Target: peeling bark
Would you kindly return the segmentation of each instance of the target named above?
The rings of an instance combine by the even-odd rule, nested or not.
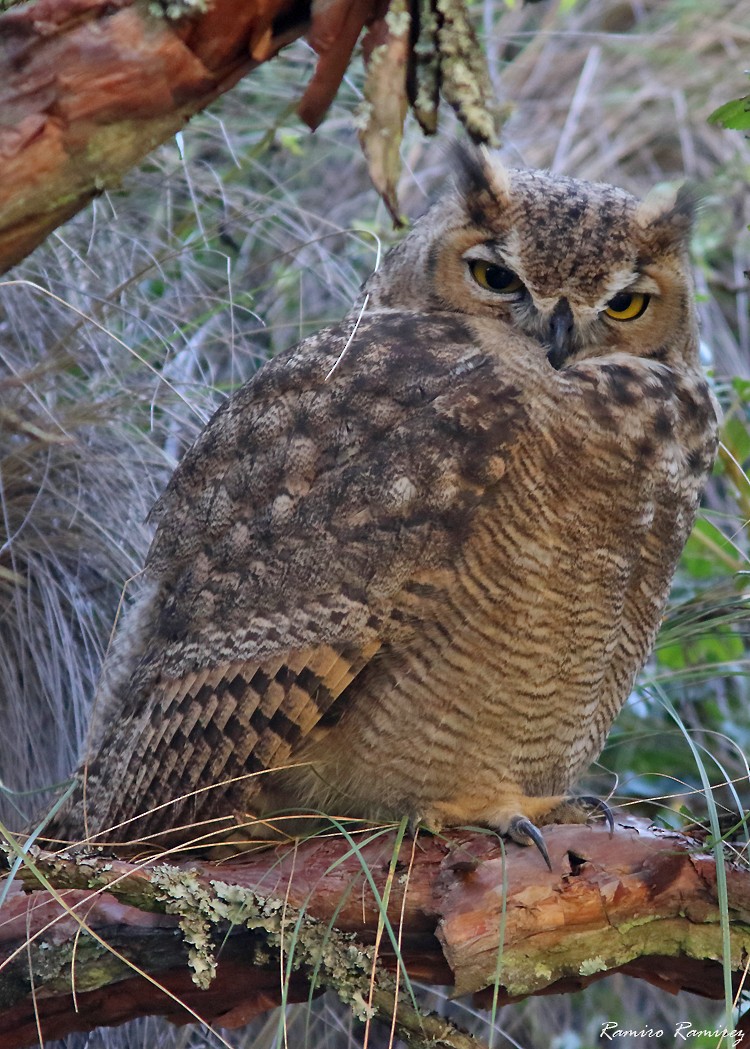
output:
[[[4,171],[0,187],[0,272],[17,263],[53,230],[102,190],[117,185],[126,171],[251,69],[306,30],[306,5],[300,0],[213,0],[209,12],[173,23],[156,16],[139,0],[39,0],[35,3],[16,7],[0,16],[0,162]],[[275,33],[272,28],[277,22],[286,28]]]
[[[27,868],[4,904],[0,935],[0,1049],[15,1049],[38,1041],[32,982],[39,1024],[46,1039],[155,1012],[177,1021],[239,1026],[280,1001],[278,948],[289,951],[296,916],[304,923],[293,936],[302,954],[309,933],[312,953],[290,980],[288,1002],[308,997],[316,937],[335,920],[330,944],[354,956],[369,974],[371,945],[378,937],[379,907],[364,866],[381,895],[390,884],[388,913],[395,928],[400,928],[403,960],[410,977],[450,986],[456,994],[474,994],[477,1004],[489,1004],[497,980],[500,1004],[530,995],[573,991],[618,970],[672,991],[685,990],[719,999],[723,993],[721,933],[714,860],[694,841],[634,820],[620,823],[612,839],[602,825],[544,828],[554,871],[548,873],[535,850],[501,845],[491,836],[463,833],[405,843],[394,866],[392,833],[377,838],[354,855],[342,838],[322,838],[221,863],[185,862],[165,873],[154,864],[140,865],[102,858],[72,859],[40,853],[33,862],[59,893],[57,900]],[[750,871],[727,863],[732,971],[739,978],[750,951]],[[182,929],[210,929],[204,955],[200,933],[191,933],[194,970],[214,955],[219,964],[207,990],[200,990],[191,979]],[[390,986],[386,971],[396,969],[396,952],[386,933],[378,945],[381,996]],[[334,965],[322,981],[353,1001],[360,992]],[[149,973],[159,986],[131,973],[126,958]],[[367,1001],[369,976],[360,990]]]

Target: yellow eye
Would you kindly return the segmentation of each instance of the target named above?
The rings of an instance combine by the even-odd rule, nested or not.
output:
[[[621,321],[631,320],[640,317],[648,307],[650,299],[648,294],[633,292],[620,292],[610,299],[604,312],[611,318]]]
[[[485,260],[468,260],[471,274],[476,283],[486,290],[499,293],[512,293],[523,289],[524,285],[515,273],[504,267],[489,262]]]

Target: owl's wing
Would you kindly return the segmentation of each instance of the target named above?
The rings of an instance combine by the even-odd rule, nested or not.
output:
[[[217,781],[281,766],[380,649],[409,634],[409,614],[393,614],[395,596],[411,592],[417,604],[438,590],[438,574],[455,559],[488,488],[502,481],[504,447],[512,442],[525,409],[519,388],[503,380],[497,357],[480,349],[470,323],[450,314],[422,315],[384,311],[365,316],[352,339],[346,327],[323,332],[273,360],[222,406],[178,468],[155,511],[159,526],[146,566],[148,606],[139,613],[139,644],[113,725],[89,771],[91,798],[110,794],[109,813],[117,813],[124,796],[154,805]],[[124,770],[116,782],[106,783],[114,765]],[[121,752],[124,739],[131,750],[125,763]]]

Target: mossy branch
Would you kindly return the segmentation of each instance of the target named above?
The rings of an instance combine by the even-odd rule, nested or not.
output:
[[[604,827],[555,826],[544,830],[554,869],[548,873],[535,851],[500,845],[492,836],[469,832],[404,844],[394,864],[394,834],[383,833],[354,850],[341,837],[317,838],[293,848],[270,850],[217,865],[201,862],[141,865],[104,858],[36,854],[8,896],[0,929],[0,1049],[13,1049],[36,1041],[35,1005],[46,1038],[150,1012],[235,1026],[275,1004],[301,999],[332,987],[360,1018],[394,1019],[403,1038],[458,1049],[480,1044],[439,1018],[422,1015],[410,993],[411,978],[446,984],[459,994],[475,994],[477,1003],[506,1002],[531,994],[574,991],[614,971],[624,971],[671,990],[683,989],[718,998],[722,996],[722,945],[714,860],[694,841],[633,821],[619,825],[612,840]],[[731,969],[738,977],[750,952],[750,871],[727,861],[727,900],[731,931]],[[62,904],[38,887],[40,874],[55,889]]]

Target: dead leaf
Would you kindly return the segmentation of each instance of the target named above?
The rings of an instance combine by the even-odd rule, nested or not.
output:
[[[408,107],[407,84],[407,73],[410,50],[411,17],[405,0],[393,0],[387,14],[372,25],[363,44],[367,73],[364,90],[364,99],[358,110],[359,139],[368,164],[370,176],[397,226],[402,225],[397,196],[397,185],[401,170],[400,147],[403,135],[403,126]]]
[[[337,91],[350,60],[353,49],[365,24],[373,17],[375,0],[313,0],[311,12],[311,25],[307,35],[308,41],[319,56],[319,61],[297,109],[298,116],[314,130],[320,124]]]

